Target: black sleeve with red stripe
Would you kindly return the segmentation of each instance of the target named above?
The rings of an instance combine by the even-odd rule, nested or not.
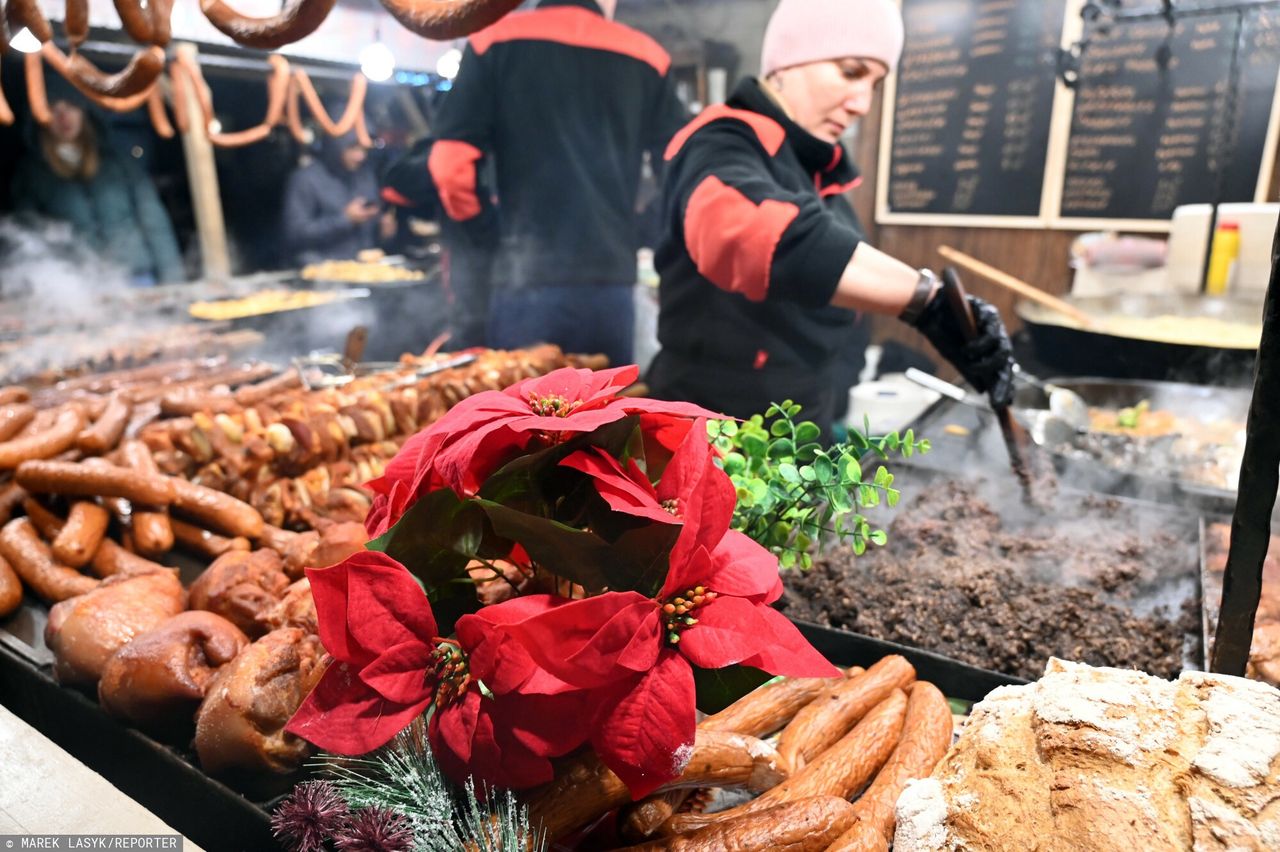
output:
[[[382,178],[380,195],[383,201],[401,208],[411,210],[421,219],[437,219],[441,214],[440,198],[428,168],[428,161],[434,139],[428,138],[420,141],[388,167]]]
[[[477,189],[479,168],[485,152],[491,148],[494,120],[495,92],[489,60],[468,44],[452,88],[442,102],[436,121],[437,140],[431,151],[429,166],[443,209],[453,220],[464,221],[478,216],[484,208]]]
[[[694,133],[676,154],[667,177],[667,203],[679,223],[686,249],[701,275],[724,290],[741,294],[752,301],[785,300],[816,308],[828,305],[860,239],[855,231],[832,215],[814,190],[788,189],[774,173],[777,163],[754,130],[741,121],[726,119],[713,122]]]

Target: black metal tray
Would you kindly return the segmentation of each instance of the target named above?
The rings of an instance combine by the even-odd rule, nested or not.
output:
[[[187,837],[208,850],[264,850],[277,848],[269,829],[269,809],[277,792],[290,786],[294,776],[264,779],[257,796],[245,795],[202,772],[193,752],[167,745],[110,717],[97,702],[96,697],[58,683],[52,673],[54,658],[43,637],[50,609],[28,594],[16,611],[0,621],[0,703]],[[203,561],[175,550],[162,560],[176,569],[185,588],[207,567]]]
[[[1148,470],[1108,467],[1085,457],[1081,453],[1044,448],[1044,455],[1050,459],[1062,484],[1075,489],[1151,501],[1212,514],[1232,514],[1236,492]],[[992,415],[943,398],[929,407],[910,426],[918,438],[929,438],[933,450],[907,461],[906,465],[944,471],[975,469],[995,470],[1009,459],[997,423]],[[1180,415],[1210,419],[1232,419],[1245,423],[1251,394],[1245,390],[1174,383],[1092,378],[1058,378],[1050,381],[1079,393],[1088,405],[1110,407],[1132,407],[1146,398],[1154,408],[1170,410]],[[1033,387],[1020,388],[1014,406],[1037,408],[1048,407],[1042,393]],[[959,427],[963,434],[955,434],[955,427]]]
[[[958,691],[946,693],[955,697],[968,697],[961,690],[966,682],[973,682],[984,693],[999,685],[1027,683],[1022,679],[1005,673],[970,665],[937,652],[903,645],[875,637],[805,621],[788,615],[822,653],[838,653],[842,646],[829,644],[832,636],[845,637],[845,652],[856,652],[873,661],[888,653],[901,653],[918,666],[925,665],[920,676],[928,681],[937,677]],[[1171,529],[1181,529],[1186,540],[1185,571],[1164,579],[1155,588],[1144,588],[1131,600],[1131,610],[1143,614],[1164,608],[1171,619],[1177,617],[1172,598],[1181,594],[1193,597],[1202,609],[1201,583],[1204,527],[1200,513],[1152,501],[1117,495],[1106,495],[1128,508],[1168,522]],[[902,500],[896,508],[881,506],[864,512],[873,527],[888,529],[896,516],[931,482],[963,477],[962,470],[976,471],[975,467],[925,467],[918,462],[919,455],[907,463],[902,457],[884,461],[873,455],[863,460],[864,476],[869,481],[877,466],[884,464],[895,476],[894,486],[902,490]],[[1206,670],[1207,648],[1200,629],[1184,636],[1183,667],[1189,670]],[[1002,468],[986,463],[977,476],[990,480],[1003,474]],[[1061,488],[1064,496],[1086,498],[1091,493],[1083,489]],[[1007,465],[1007,458],[996,429],[999,464]],[[1018,485],[1009,471],[1008,492],[1016,494]],[[838,664],[863,664],[859,658],[846,662],[841,658],[831,657]],[[960,413],[977,413],[961,406]],[[921,659],[919,665],[907,651]]]
[[[919,679],[929,681],[939,688],[947,697],[976,702],[981,700],[992,690],[1000,686],[1025,684],[1030,681],[969,665],[939,654],[859,634],[802,621],[792,621],[809,642],[833,664],[844,666],[858,665],[868,667],[886,656],[897,654],[905,657],[915,668]]]
[[[115,721],[83,693],[56,684],[48,667],[37,666],[13,652],[8,644],[0,644],[0,703],[195,843],[212,852],[258,852],[278,848],[270,832],[269,816],[265,803],[256,803],[203,773],[179,752]]]

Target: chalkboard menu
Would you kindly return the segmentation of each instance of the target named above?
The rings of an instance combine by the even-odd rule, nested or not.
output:
[[[1172,27],[1162,19],[1118,24],[1105,34],[1095,33],[1085,53],[1072,115],[1059,206],[1059,220],[1168,220],[1178,205],[1214,201],[1219,167],[1227,161],[1221,201],[1260,201],[1273,152],[1268,145],[1280,60],[1280,10],[1259,8],[1244,14],[1244,45],[1239,55],[1241,88],[1234,122],[1230,113],[1231,60],[1238,29],[1236,13],[1178,19]]]
[[[954,224],[982,224],[971,217],[1008,217],[1028,219],[1020,224],[1039,224],[1055,89],[1054,52],[1060,44],[1066,0],[902,0],[906,37],[903,58],[885,93],[888,105],[882,139],[877,220],[884,222],[947,224],[950,216],[965,217]]]

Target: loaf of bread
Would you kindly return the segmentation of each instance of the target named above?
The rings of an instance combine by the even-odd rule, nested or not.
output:
[[[898,800],[895,851],[1016,849],[1057,850],[1280,850],[1280,692],[1267,685],[1239,678],[1187,671],[1172,683],[1134,671],[1090,667],[1054,659],[1041,680],[1028,686],[998,688],[976,707],[964,733],[929,778],[911,783]]]

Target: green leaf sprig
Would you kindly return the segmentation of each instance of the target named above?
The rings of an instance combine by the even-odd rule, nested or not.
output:
[[[813,422],[797,420],[801,406],[789,400],[771,405],[763,415],[757,414],[745,422],[713,421],[707,428],[738,494],[732,526],[774,552],[782,568],[811,568],[813,547],[833,541],[848,542],[858,556],[870,545],[883,546],[888,539],[884,529],[874,528],[861,510],[879,506],[882,500],[890,507],[897,505],[901,493],[893,487],[894,476],[881,464],[868,482],[863,476],[863,459],[873,454],[887,460],[894,453],[907,458],[930,450],[929,440],[917,440],[910,429],[903,435],[871,436],[868,422],[863,432],[852,428],[847,441],[825,449],[820,442],[821,430]]]

